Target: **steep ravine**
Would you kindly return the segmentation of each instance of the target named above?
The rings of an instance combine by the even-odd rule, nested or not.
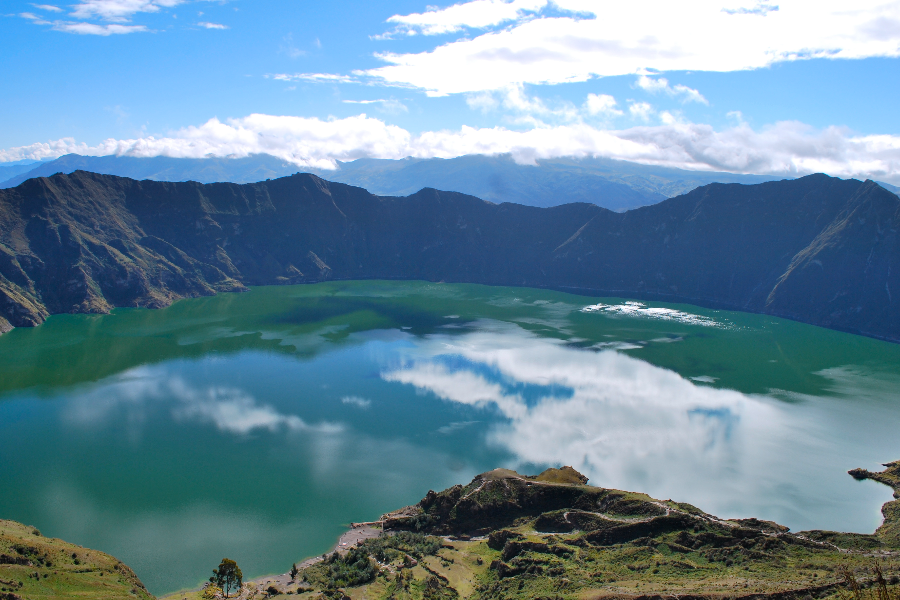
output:
[[[0,190],[0,328],[39,325],[50,313],[105,312],[116,306],[163,307],[178,298],[244,290],[245,286],[313,282],[331,279],[406,279],[542,287],[679,302],[767,314],[900,342],[900,312],[892,299],[900,293],[897,232],[900,227],[900,199],[877,184],[817,175],[756,185],[712,184],[655,205],[620,214],[583,202],[546,208],[491,203],[463,194],[426,189],[407,197],[377,197],[357,187],[328,182],[307,173],[248,185],[153,182],[76,171],[27,181],[13,189]]]

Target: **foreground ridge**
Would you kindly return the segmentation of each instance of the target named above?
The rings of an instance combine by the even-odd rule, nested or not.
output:
[[[749,185],[711,184],[654,205],[619,214],[584,202],[545,208],[490,203],[464,194],[425,189],[406,197],[375,196],[362,189],[303,174],[246,185],[153,182],[78,171],[28,180],[14,189],[0,190],[0,331],[39,324],[51,313],[105,313],[115,307],[163,307],[180,298],[247,290],[246,286],[316,282],[339,279],[408,279],[548,288],[604,295],[684,302],[711,307],[764,313],[900,342],[900,303],[893,305],[893,296],[900,288],[900,269],[890,267],[900,259],[900,198],[875,183],[814,175],[794,180]]]
[[[302,562],[294,574],[250,580],[235,597],[244,600],[280,597],[378,599],[538,599],[627,598],[636,600],[689,599],[805,600],[809,598],[869,600],[865,588],[874,586],[871,600],[894,600],[900,596],[900,552],[898,499],[884,505],[885,523],[872,535],[809,530],[795,533],[777,523],[755,519],[721,519],[689,504],[589,485],[587,478],[568,466],[531,476],[500,468],[476,476],[469,484],[429,493],[417,504],[383,515],[377,522],[354,524],[331,553]],[[130,568],[108,555],[42,536],[35,528],[0,520],[0,596],[3,600],[152,598]],[[850,472],[856,479],[870,479],[890,485],[900,498],[900,460],[877,474],[859,468]],[[213,600],[215,588],[172,594],[162,600]]]
[[[569,466],[528,477],[504,468],[477,475],[471,483],[428,494],[417,504],[382,516],[378,522],[353,524],[357,541],[339,543],[333,552],[302,563],[296,577],[264,578],[246,586],[240,598],[271,597],[401,599],[561,599],[565,598],[694,599],[802,600],[810,598],[863,599],[866,586],[882,589],[882,600],[900,598],[900,544],[892,532],[898,523],[897,512],[885,509],[885,524],[873,535],[815,531],[793,533],[777,523],[755,519],[721,519],[686,503],[654,499],[646,495],[586,485],[588,479]],[[899,463],[891,463],[888,470],[870,477],[896,487]],[[170,596],[171,600],[203,598],[203,592]],[[377,538],[367,533],[381,530]]]

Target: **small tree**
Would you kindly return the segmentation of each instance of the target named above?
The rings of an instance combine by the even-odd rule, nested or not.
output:
[[[296,580],[296,578],[299,572],[299,570],[295,562],[292,567],[290,571],[291,581]]]
[[[225,598],[229,598],[229,593],[242,589],[242,573],[235,561],[227,558],[223,558],[218,568],[213,570],[213,576],[208,580],[223,590]]]

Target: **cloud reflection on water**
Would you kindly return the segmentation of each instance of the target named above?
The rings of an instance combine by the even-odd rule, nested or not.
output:
[[[573,348],[558,340],[537,337],[512,325],[482,326],[463,336],[431,336],[402,365],[383,371],[383,380],[411,385],[449,401],[496,411],[501,417],[487,433],[488,443],[510,450],[521,467],[569,464],[585,473],[597,485],[649,492],[653,496],[691,501],[721,516],[757,516],[775,519],[794,527],[829,527],[869,531],[878,524],[878,512],[849,515],[854,503],[868,491],[857,489],[833,456],[842,450],[829,428],[835,425],[817,413],[823,406],[798,407],[767,396],[756,396],[694,383],[674,372],[611,350],[597,352]],[[526,385],[550,386],[543,395],[526,400],[517,388]],[[563,396],[550,390],[563,388],[571,392]]]
[[[313,431],[323,433],[335,433],[344,429],[341,425],[327,422],[311,425],[296,415],[283,414],[270,405],[259,403],[252,395],[238,388],[222,386],[192,386],[179,377],[165,377],[156,370],[144,367],[129,371],[115,378],[104,386],[77,397],[68,404],[63,414],[69,422],[82,426],[91,426],[106,422],[112,418],[124,418],[132,437],[138,436],[139,425],[146,420],[148,411],[162,403],[169,403],[172,419],[182,422],[189,421],[212,424],[221,432],[243,435],[259,430]]]
[[[600,303],[583,307],[580,312],[593,313],[593,312],[644,318],[665,321],[672,321],[685,324],[712,327],[726,327],[731,325],[711,318],[664,307],[649,307],[644,303],[636,301],[627,301],[620,304],[606,304]]]

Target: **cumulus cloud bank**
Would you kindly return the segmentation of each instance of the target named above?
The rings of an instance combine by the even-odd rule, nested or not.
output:
[[[460,39],[421,53],[382,53],[377,55],[389,65],[359,72],[389,84],[416,87],[435,95],[485,91],[520,83],[549,84],[582,81],[595,77],[635,74],[651,68],[660,71],[696,70],[722,72],[760,68],[784,61],[815,58],[844,59],[900,56],[900,1],[860,0],[851,5],[837,0],[785,0],[776,5],[748,0],[698,0],[689,4],[643,0],[619,3],[599,3],[594,0],[554,0],[552,8],[578,16],[541,15],[534,19],[534,12],[551,6],[550,0],[522,1],[476,0],[440,10],[391,17],[390,22],[407,27],[409,32],[444,33],[464,28],[483,28],[506,23],[504,27],[470,38]]]
[[[464,126],[458,130],[425,131],[417,136],[402,128],[363,114],[342,119],[327,119],[255,114],[222,122],[217,119],[176,131],[169,136],[119,140],[109,139],[93,146],[69,138],[0,150],[0,162],[54,158],[68,153],[143,157],[162,156],[184,158],[243,157],[264,152],[303,167],[334,169],[337,161],[348,161],[365,157],[395,159],[411,156],[449,158],[470,154],[511,154],[519,163],[532,164],[539,160],[565,156],[611,158],[677,168],[795,176],[820,171],[836,176],[870,178],[900,183],[900,135],[855,135],[843,128],[816,129],[798,122],[780,122],[757,131],[742,123],[719,132],[710,125],[676,121],[618,130],[601,129],[582,122],[517,131],[502,127],[480,128]],[[617,110],[608,98],[588,99],[588,110]],[[639,113],[645,108],[632,105],[629,110]]]

